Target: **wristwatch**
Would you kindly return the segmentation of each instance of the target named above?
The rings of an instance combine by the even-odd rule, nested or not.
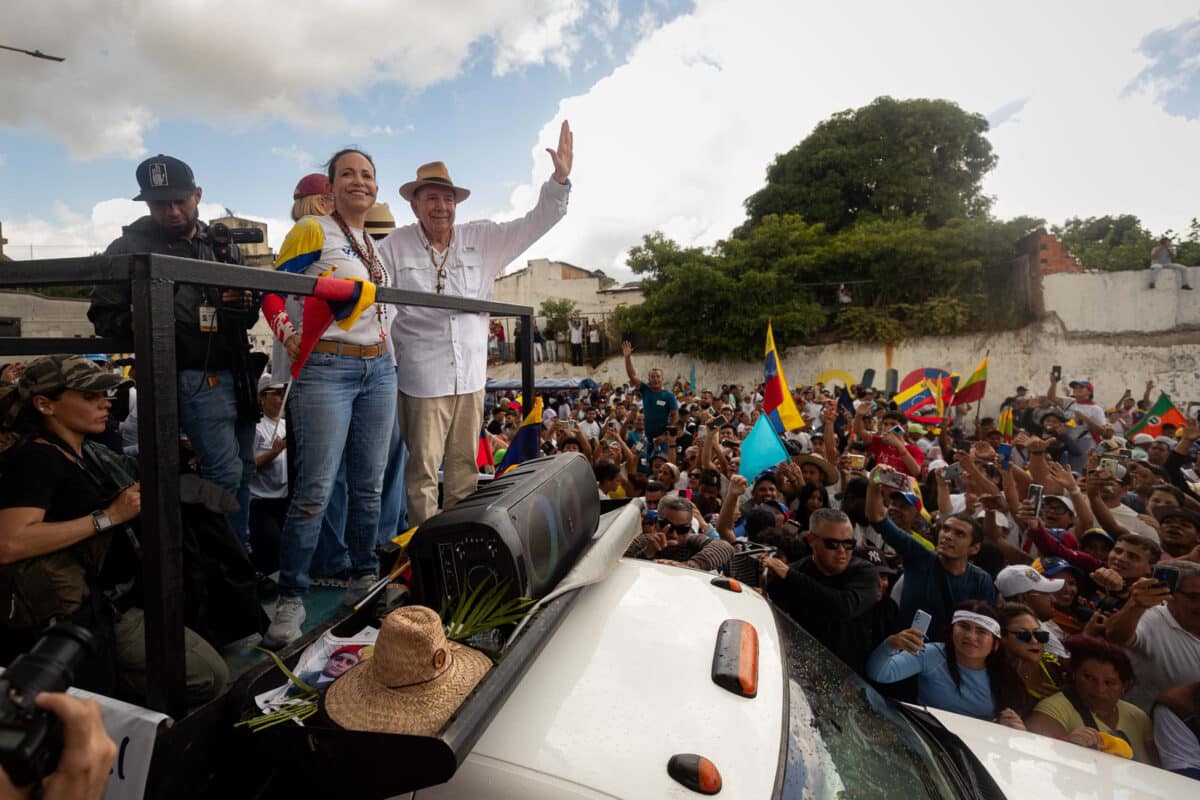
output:
[[[115,525],[105,510],[92,511],[91,515],[96,532],[102,532],[112,527]]]

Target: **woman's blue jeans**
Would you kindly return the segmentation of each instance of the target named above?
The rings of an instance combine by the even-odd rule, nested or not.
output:
[[[340,464],[345,457],[348,501],[345,535],[352,577],[379,571],[375,547],[381,508],[381,496],[392,427],[395,419],[396,387],[394,362],[386,356],[368,360],[325,353],[312,353],[293,386],[289,406],[289,425],[294,432],[296,446],[293,496],[281,538],[279,595],[302,596],[309,586],[309,568]]]

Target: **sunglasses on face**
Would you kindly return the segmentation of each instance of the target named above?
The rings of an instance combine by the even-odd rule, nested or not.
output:
[[[829,550],[836,550],[840,548],[850,552],[856,547],[856,541],[853,539],[842,539],[822,538],[820,540],[825,548]]]
[[[678,535],[682,536],[691,533],[692,529],[690,523],[674,524],[662,518],[657,518],[656,523],[657,527],[664,530],[668,528],[672,530]]]
[[[1045,644],[1049,641],[1050,635],[1047,631],[1040,630],[1036,631],[1008,631],[1019,643],[1028,644],[1035,640],[1039,643]]]

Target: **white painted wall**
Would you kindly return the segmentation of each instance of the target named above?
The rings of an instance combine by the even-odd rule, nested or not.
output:
[[[1021,384],[1040,394],[1046,392],[1050,367],[1061,364],[1065,381],[1081,378],[1095,382],[1098,402],[1111,406],[1127,387],[1140,399],[1146,379],[1152,379],[1180,405],[1200,400],[1200,331],[1132,334],[1115,337],[1070,335],[1052,321],[1011,332],[915,340],[893,347],[890,363],[886,346],[851,344],[788,348],[782,362],[788,382],[809,384],[826,369],[845,369],[859,381],[866,368],[876,369],[875,386],[884,387],[887,367],[897,368],[901,380],[911,370],[925,366],[952,370],[967,378],[990,348],[989,381],[981,412],[985,415],[997,414],[1000,402]],[[711,362],[657,353],[634,353],[635,368],[643,375],[652,367],[661,367],[669,383],[678,376],[686,380],[694,363],[699,387],[716,388],[725,383],[755,384],[763,379],[762,362]],[[621,357],[607,359],[595,372],[561,364],[537,364],[536,375],[545,377],[592,376],[599,382],[624,383],[627,379]],[[519,365],[507,364],[489,369],[489,377],[520,378]]]
[[[21,319],[21,332],[23,337],[89,337],[94,335],[93,326],[86,316],[89,302],[85,299],[50,298],[31,293],[15,291],[0,291],[0,317],[15,317]]]
[[[1180,291],[1179,275],[1166,269],[1160,272],[1157,289],[1149,290],[1150,270],[1141,271],[1076,273],[1047,275],[1042,278],[1044,309],[1058,315],[1066,329],[1075,333],[1097,332],[1101,333],[1167,331],[1185,327],[1200,326],[1200,288],[1192,292]],[[1189,268],[1189,285],[1200,286],[1200,268]]]

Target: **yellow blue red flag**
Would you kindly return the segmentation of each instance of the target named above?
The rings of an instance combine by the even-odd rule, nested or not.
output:
[[[526,460],[530,460],[541,456],[541,436],[543,428],[542,416],[543,408],[542,397],[537,397],[530,412],[526,415],[500,463],[497,468],[497,476],[502,474]]]
[[[795,403],[783,372],[773,337],[772,325],[768,323],[765,354],[765,372],[763,409],[776,433],[781,434],[806,427],[805,423]]]

